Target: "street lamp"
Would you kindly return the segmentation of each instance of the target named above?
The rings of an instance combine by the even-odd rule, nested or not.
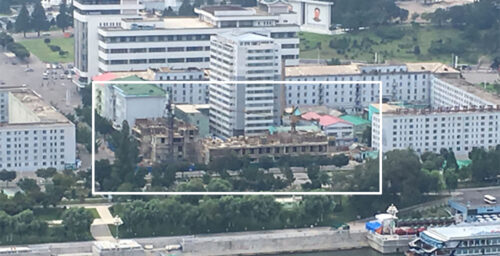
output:
[[[113,222],[116,228],[116,239],[118,240],[119,238],[118,227],[123,224],[123,222],[119,216],[117,214],[114,218]]]

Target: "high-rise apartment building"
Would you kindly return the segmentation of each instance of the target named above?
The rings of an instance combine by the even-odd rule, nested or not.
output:
[[[252,81],[281,80],[281,67],[282,63],[280,47],[272,38],[252,33],[237,34],[233,33],[225,33],[217,36],[212,36],[210,46],[211,53],[210,58],[210,80],[215,82],[209,86],[210,122],[211,133],[224,138],[242,135],[258,135],[266,132],[269,127],[279,122],[281,112],[280,107],[281,95],[280,84],[252,83]],[[230,81],[248,81],[244,84],[235,84]]]
[[[74,8],[74,23],[75,59],[74,64],[76,73],[75,82],[79,85],[84,85],[90,83],[90,79],[98,73],[97,61],[99,57],[98,54],[98,35],[97,31],[99,27],[120,27],[122,18],[127,17],[138,17],[138,12],[142,7],[138,0],[74,0],[73,4]]]

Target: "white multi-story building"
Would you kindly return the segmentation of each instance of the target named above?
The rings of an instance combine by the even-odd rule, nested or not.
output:
[[[252,81],[275,80],[281,80],[281,56],[280,45],[272,38],[250,33],[237,34],[231,33],[225,33],[217,36],[212,36],[210,47],[211,51],[210,64],[210,80],[215,82],[209,87],[210,121],[210,129],[213,134],[224,138],[242,135],[255,135],[265,133],[269,127],[279,122],[280,112],[280,85],[272,84],[252,84]],[[235,84],[230,81],[248,81],[248,84]],[[219,81],[229,81],[223,84]]]
[[[101,27],[98,31],[99,37],[98,57],[92,59],[94,65],[98,65],[98,72],[130,71],[145,70],[152,68],[167,67],[181,69],[195,67],[204,69],[209,67],[210,55],[210,36],[235,31],[239,33],[254,33],[273,38],[280,48],[281,59],[288,65],[299,65],[299,40],[297,34],[299,30],[299,26],[281,18],[280,14],[273,14],[263,11],[258,8],[246,8],[235,6],[206,6],[194,11],[200,16],[196,17],[139,18],[123,19],[120,27]]]
[[[462,107],[483,106],[500,104],[498,99],[499,98],[478,88],[462,79],[450,78],[439,76],[435,76],[432,78],[431,99],[430,105],[434,108],[441,107],[453,107],[460,106]]]
[[[386,100],[407,102],[417,104],[430,104],[432,77],[437,74],[453,77],[459,77],[459,71],[440,63],[409,63],[397,65],[377,64],[326,65],[308,65],[289,67],[285,67],[285,81],[335,81],[339,84],[292,84],[286,85],[285,92],[286,106],[311,105],[324,105],[339,109],[344,109],[349,112],[360,111],[371,103],[379,101],[379,83],[369,84],[351,84],[355,81],[382,81],[382,97]],[[345,81],[351,83],[341,83]]]
[[[208,104],[208,92],[209,84],[205,83],[177,83],[175,84],[169,83],[158,84],[162,89],[171,94],[173,104]],[[207,81],[208,79],[203,70],[196,68],[181,69],[161,68],[154,69],[150,69],[146,72],[149,74],[148,80],[161,81]]]
[[[95,83],[96,89],[95,97],[96,103],[96,110],[99,115],[111,121],[116,129],[121,129],[123,121],[127,121],[130,128],[134,126],[137,119],[156,118],[164,117],[168,96],[164,90],[154,85],[148,84],[127,84],[126,81],[143,81],[138,76],[131,76],[113,80],[121,83],[113,84],[103,84]]]
[[[76,163],[76,150],[75,125],[53,107],[44,102],[39,95],[35,92],[25,88],[5,87],[0,88],[0,169],[16,171],[36,171],[37,169],[52,167],[62,171],[66,168],[74,168]]]
[[[138,11],[144,7],[137,0],[74,0],[73,4],[74,8],[74,23],[75,59],[74,63],[76,74],[74,82],[80,85],[84,85],[90,83],[90,79],[94,76],[98,74],[98,36],[97,29],[100,27],[120,27],[123,17],[138,17]]]
[[[479,147],[490,149],[495,147],[500,144],[500,107],[491,105],[487,107],[472,109],[454,108],[431,110],[412,110],[399,108],[385,111],[382,112],[382,119],[381,121],[378,114],[372,116],[372,145],[376,150],[380,150],[379,137],[380,128],[382,131],[382,150],[385,152],[396,149],[405,149],[410,148],[414,150],[418,153],[422,153],[428,151],[438,153],[442,147],[451,150],[458,155],[465,155],[475,147]],[[374,104],[377,109],[379,104]]]

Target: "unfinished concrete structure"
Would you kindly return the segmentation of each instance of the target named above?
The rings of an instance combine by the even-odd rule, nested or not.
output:
[[[134,136],[140,143],[139,149],[140,153],[143,157],[143,164],[150,165],[170,160],[186,160],[191,161],[195,160],[195,153],[196,141],[198,137],[198,130],[196,127],[178,119],[174,119],[172,132],[169,131],[169,124],[167,119],[163,118],[156,119],[137,119],[132,131]]]
[[[336,150],[335,139],[320,132],[298,132],[286,132],[250,137],[242,136],[229,138],[228,140],[224,141],[218,138],[210,138],[200,141],[200,146],[199,161],[207,164],[214,159],[230,154],[241,156],[248,156],[252,161],[265,156],[277,159],[284,155],[299,155],[303,154],[316,155],[323,155]]]

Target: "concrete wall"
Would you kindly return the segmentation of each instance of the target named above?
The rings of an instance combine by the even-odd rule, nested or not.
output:
[[[18,123],[23,123],[38,122],[40,121],[38,117],[31,111],[27,109],[23,103],[16,97],[9,93],[8,100],[8,108],[9,118],[8,116],[9,123],[13,124]]]
[[[208,256],[272,254],[296,252],[328,251],[367,247],[366,232],[354,232],[331,230],[328,228],[315,228],[311,229],[295,229],[277,230],[257,232],[245,232],[221,234],[172,237],[135,239],[142,245],[153,245],[154,248],[164,248],[168,245],[174,245],[179,244],[183,245],[182,255]]]

